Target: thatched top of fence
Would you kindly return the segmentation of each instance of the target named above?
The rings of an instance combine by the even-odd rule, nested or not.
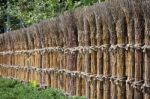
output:
[[[100,4],[96,4],[92,6],[81,8],[74,11],[68,11],[57,17],[52,18],[41,22],[37,24],[33,24],[32,26],[18,30],[8,32],[0,35],[0,46],[7,45],[11,45],[15,43],[19,43],[21,42],[25,44],[27,46],[32,46],[32,43],[29,42],[31,42],[35,43],[36,47],[38,48],[46,46],[44,43],[45,41],[48,43],[52,42],[52,44],[48,44],[48,46],[60,46],[64,46],[68,43],[67,47],[76,46],[78,45],[78,42],[74,42],[74,39],[79,39],[74,36],[76,38],[69,38],[70,35],[78,35],[77,31],[83,31],[84,26],[84,22],[88,21],[86,22],[90,25],[86,28],[92,29],[92,25],[94,27],[97,25],[102,24],[107,26],[109,30],[110,35],[112,36],[111,41],[113,42],[110,42],[115,44],[117,42],[113,40],[116,38],[115,31],[115,25],[123,19],[128,20],[123,24],[128,24],[129,21],[134,18],[136,22],[136,18],[138,18],[142,16],[147,20],[149,20],[149,13],[150,15],[149,9],[150,1],[148,0],[111,0]],[[127,34],[116,34],[121,37],[121,38]],[[49,38],[58,39],[54,41],[47,41],[51,39]],[[98,30],[93,30],[97,32],[96,36],[97,35],[99,35]],[[67,39],[71,39],[71,41],[69,40],[64,40]],[[75,43],[74,44],[70,44],[71,42]]]

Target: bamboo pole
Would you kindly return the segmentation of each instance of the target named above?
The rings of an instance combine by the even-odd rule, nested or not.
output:
[[[29,49],[28,48],[28,37],[25,29],[25,40],[26,38],[25,43],[25,50]],[[26,68],[24,75],[24,78],[27,83],[28,81],[27,74],[28,72]],[[25,53],[24,58],[24,66],[27,66],[27,60],[26,62],[27,56]],[[13,57],[12,58],[13,60]]]
[[[109,79],[110,75],[110,68],[111,70],[110,65],[110,55],[109,51],[110,43],[110,35],[108,27],[107,18],[106,18],[109,12],[108,11],[107,5],[105,4],[103,5],[101,10],[103,14],[102,15],[102,19],[103,29],[102,27],[103,33],[103,38],[102,36],[103,41],[103,45],[104,47],[102,48],[103,54],[103,77],[104,75],[103,84],[103,98],[106,99],[110,99],[110,83]]]
[[[67,39],[68,36],[66,23],[64,18],[65,18],[63,15],[59,17],[61,22],[60,21],[60,26],[64,36],[63,38],[64,46],[62,47],[66,48],[69,46],[67,45],[68,37]],[[65,84],[64,88],[65,92],[68,92],[69,94],[69,86],[68,88],[69,84],[69,77],[65,74],[63,75]],[[65,53],[65,51],[63,56],[64,58],[63,64],[64,64],[63,68],[68,70],[68,53]]]
[[[144,27],[143,29],[144,24],[143,13],[141,9],[141,6],[140,5],[142,1],[141,0],[137,0],[133,2],[134,6],[134,18],[135,34],[135,44],[139,46],[142,46],[143,45],[144,33]],[[139,86],[142,82],[143,80],[143,55],[142,50],[138,49],[135,49],[135,82],[140,82]],[[134,99],[143,99],[143,94],[140,90],[139,91],[137,87],[134,92]]]
[[[61,38],[63,42],[62,47],[66,48],[67,46],[66,47],[67,41],[67,37],[66,39],[67,35],[68,37],[66,29],[64,25],[64,18],[62,14],[60,17],[59,15],[59,20],[60,20],[59,24],[62,37],[63,38]],[[68,91],[68,85],[67,76],[64,74],[63,73],[60,80],[61,80],[62,89],[66,92]],[[63,51],[62,56],[62,62],[61,60],[62,67],[60,68],[64,69],[67,69],[67,53],[64,53]]]
[[[75,22],[74,15],[73,17],[73,12],[69,12],[65,13],[65,17],[64,15],[65,20],[67,20],[65,23],[65,24],[67,28],[68,38],[68,42],[67,40],[68,45],[67,47],[69,48],[78,46],[77,37],[78,39],[77,35],[78,37],[77,32],[77,28]],[[68,53],[68,70],[74,71],[78,68],[76,67],[77,65],[76,66],[77,58],[77,52],[71,52],[73,53]],[[76,91],[76,85],[75,87],[76,83],[76,79],[72,76],[70,74],[69,79],[70,79],[69,84],[69,91],[70,95],[74,95],[76,94],[75,89]]]
[[[21,33],[22,31],[20,39],[21,45],[21,50],[24,50],[25,46],[25,41],[24,30],[22,28]],[[21,54],[20,57],[21,58],[20,61],[21,61],[20,64],[23,68],[24,64],[24,54]],[[21,70],[21,75],[20,73],[21,80],[24,80],[24,71],[26,70]],[[11,56],[10,57],[11,59]],[[10,64],[11,66],[11,63]]]
[[[49,40],[48,42],[49,38],[49,28],[48,24],[49,20],[47,21],[45,21],[42,23],[43,33],[45,41],[44,40],[45,44],[45,47],[48,48],[49,46]],[[49,51],[47,51],[44,53],[45,59],[45,68],[49,68],[50,66],[49,67],[50,64],[49,59],[50,61],[49,55]],[[45,82],[47,86],[51,86],[49,85],[50,83],[49,78],[49,76],[50,78],[49,73],[45,73]],[[45,27],[45,25],[46,25],[46,26]]]
[[[49,68],[51,68],[53,64],[52,57],[52,52],[49,52],[49,62],[50,60],[49,65],[50,63]],[[50,31],[49,34],[49,38],[48,43],[49,41],[49,47],[53,46],[52,45],[52,39],[51,35],[52,35]],[[52,87],[52,81],[53,83],[52,78],[52,73],[49,73],[49,79],[50,87]],[[51,26],[49,23],[49,28]]]
[[[84,19],[84,25],[85,39],[85,46],[90,46],[91,45],[90,36],[90,28],[88,20],[85,18]],[[86,73],[90,73],[91,71],[91,56],[88,50],[87,52],[86,50],[85,55],[85,61]],[[90,91],[90,80],[88,77],[86,80],[86,97],[89,99],[90,99],[91,96]]]
[[[113,18],[115,22],[116,27],[115,31],[116,29],[117,41],[117,45],[114,46],[114,49],[116,49],[115,55],[116,59],[114,60],[117,60],[116,65],[116,71],[113,71],[117,73],[116,74],[117,78],[114,79],[114,81],[117,87],[117,91],[115,91],[115,97],[117,97],[117,99],[126,99],[126,84],[125,86],[126,78],[126,70],[125,61],[125,57],[126,53],[125,50],[124,46],[125,47],[126,40],[125,36],[126,38],[126,22],[124,18],[125,18],[125,16],[120,6],[122,5],[120,4],[119,0],[112,0],[111,3],[112,8],[111,10]]]
[[[110,94],[111,99],[116,99],[117,97],[117,93],[116,95],[117,91],[117,87],[115,83],[114,82],[115,79],[117,75],[117,52],[115,48],[111,48],[109,49],[110,53],[110,70],[112,79],[111,77],[110,82],[111,80],[110,85],[111,83],[110,87],[111,86],[110,90],[112,91],[110,91],[111,93],[110,92],[111,96]],[[107,21],[108,25],[108,26],[110,34],[110,42],[111,46],[115,46],[117,43],[117,36],[115,28],[116,28],[115,25],[115,19],[112,15],[112,11],[111,14],[109,13],[111,15],[107,15],[109,16],[108,19],[108,23]],[[111,7],[109,7],[109,10],[111,10]],[[111,6],[110,4],[109,6]]]
[[[0,35],[0,46],[4,45],[3,44],[2,39],[2,35]],[[0,56],[0,64],[2,64],[2,53]],[[0,67],[0,76],[2,76],[2,69],[4,68]],[[2,47],[0,47],[0,52],[2,52]]]
[[[148,87],[150,83],[150,79],[149,74],[150,76],[150,70],[149,72],[150,68],[150,49],[146,49],[145,54],[145,75],[144,79],[145,83],[143,84],[147,85],[147,89],[146,86],[144,91],[145,91],[144,99],[150,99],[150,92],[148,88]],[[145,23],[146,21],[145,26],[145,45],[149,46],[150,44],[150,37],[149,39],[150,35],[150,30],[149,23],[150,25],[149,15],[148,18],[145,19]]]
[[[101,7],[102,6],[96,5],[95,7],[94,14],[95,12],[96,24],[96,34],[97,46],[101,46],[103,43],[103,32],[102,27],[103,29],[102,25],[101,12],[100,14],[101,10],[100,11]],[[97,52],[97,75],[103,75],[103,53],[101,49],[98,49]],[[103,82],[98,80],[97,83],[97,99],[103,99]]]
[[[46,46],[45,42],[46,44],[45,37],[44,24],[42,21],[38,26],[39,32],[40,41],[40,45],[41,47],[39,48],[45,48]],[[45,69],[47,64],[46,63],[46,51],[42,51],[44,52],[40,52],[41,56],[41,67],[39,68],[44,69]],[[41,82],[40,87],[45,88],[47,87],[46,82],[46,72],[42,71],[41,72]]]
[[[104,47],[103,54],[103,67],[104,65],[103,70],[103,75],[107,77],[108,76],[110,75],[110,60],[109,62],[110,58],[109,60],[110,57],[108,47],[110,42],[109,40],[110,40],[109,34],[108,27],[104,22],[103,24],[103,44],[104,44],[108,45],[105,49]],[[104,94],[103,92],[104,99],[110,99],[110,84],[109,79],[106,78],[104,81]]]
[[[56,43],[55,36],[54,38],[56,31],[57,33],[56,21],[55,23],[56,19],[52,19],[50,23],[49,22],[50,30],[50,39],[51,37],[50,42],[50,47],[56,47]],[[54,52],[50,52],[50,67],[52,68],[56,68],[56,63],[57,57],[56,56],[56,52],[52,51]],[[53,72],[49,75],[51,75],[50,79],[51,77],[51,87],[57,87],[57,84],[58,86],[56,79],[57,81],[56,77],[57,77],[56,73]]]
[[[61,26],[60,22],[61,24],[60,17],[58,22],[59,24],[58,25],[59,39],[58,37],[59,41],[58,39],[59,43],[59,46],[62,47],[64,46],[63,37],[64,37],[61,27]],[[59,89],[64,90],[65,83],[63,78],[64,78],[63,74],[61,72],[59,75]],[[64,62],[63,55],[64,55],[63,52],[59,52],[59,61],[58,66],[59,64],[59,69],[63,69],[64,65],[63,60]]]
[[[124,82],[125,78],[125,49],[123,47],[125,43],[125,27],[127,26],[124,26],[125,22],[125,21],[124,19],[122,14],[120,12],[119,14],[121,15],[118,20],[116,24],[117,38],[117,43],[121,45],[121,47],[117,49],[117,77],[118,79],[122,79],[123,80],[119,82],[117,88],[118,92],[117,97],[119,99],[124,99],[126,98],[125,91],[125,80]]]
[[[89,33],[90,31],[90,36],[91,46],[96,46],[96,42],[97,44],[96,39],[96,24],[95,20],[96,22],[95,15],[95,14],[91,11],[95,9],[92,8],[90,9],[89,10],[87,17],[88,15],[88,20],[90,29]],[[91,75],[96,75],[97,73],[97,59],[96,61],[97,56],[97,52],[96,51],[98,50],[95,49],[93,50],[91,50],[90,54],[91,52]],[[96,92],[97,93],[96,87],[97,83],[96,79],[91,79],[90,89],[91,87],[90,91],[92,92],[90,92],[91,96],[90,99],[96,99],[97,98],[96,94],[97,96]]]
[[[143,87],[144,97],[144,99],[150,99],[150,92],[149,88],[150,82],[150,76],[149,78],[150,72],[150,49],[145,49],[143,50],[144,54],[144,61],[145,59],[144,64],[145,65],[144,72],[144,83],[142,87]],[[145,37],[145,41],[144,39],[145,43],[145,46],[150,46],[150,21],[149,16],[150,18],[150,14],[149,10],[150,12],[150,7],[146,5],[150,5],[150,2],[147,0],[146,0],[142,2],[143,6],[142,4],[143,8],[142,6],[144,14],[145,28],[144,27],[145,31],[145,35],[144,33]]]
[[[36,30],[33,34],[34,34],[35,41],[34,39],[34,45],[35,47],[33,48],[37,49],[41,48],[40,45],[40,40],[38,27],[37,27],[35,24],[33,28]],[[35,57],[35,66],[36,68],[40,68],[41,66],[41,56],[39,52],[36,52],[34,53]],[[41,82],[41,79],[40,72],[35,72],[35,78],[38,84],[42,83]]]
[[[84,35],[83,37],[84,33],[83,35],[84,31],[83,33],[84,28],[83,25],[84,27],[83,22],[83,10],[79,9],[77,9],[74,14],[76,15],[74,15],[76,18],[76,22],[78,33],[78,46],[84,46],[84,40],[83,42],[84,39]],[[84,94],[85,90],[84,83],[85,83],[84,78],[80,77],[77,77],[76,88],[77,86],[76,91],[76,95],[79,96],[85,95],[85,92]],[[81,51],[78,51],[77,62],[77,71],[85,72],[84,71],[84,55],[82,54],[85,54]]]
[[[81,58],[82,56],[82,61],[81,62],[82,66],[82,70],[81,71],[85,73],[86,73],[86,65],[85,64],[86,60],[85,62],[86,58],[85,60],[86,52],[82,50],[82,51],[81,55],[82,54]],[[82,90],[82,96],[85,96],[86,94],[86,78],[84,77],[82,77],[82,84],[81,82],[82,86],[81,84],[82,88],[81,86]],[[81,42],[82,46],[85,46],[85,42],[86,44],[85,39],[85,35],[86,35],[84,31],[84,25],[83,19],[83,17],[81,22],[83,22],[83,24],[81,24],[83,27],[81,30],[82,30]]]
[[[126,56],[126,71],[127,79],[126,83],[127,81],[126,86],[126,98],[129,99],[133,99],[134,97],[134,89],[131,85],[132,82],[133,84],[134,78],[135,65],[134,60],[135,60],[134,49],[133,47],[127,47]],[[133,6],[131,2],[132,1],[126,0],[122,1],[124,0],[121,1],[121,6],[125,14],[126,21],[127,27],[127,44],[131,46],[133,46],[135,42],[134,37],[134,21],[132,17],[133,17]]]

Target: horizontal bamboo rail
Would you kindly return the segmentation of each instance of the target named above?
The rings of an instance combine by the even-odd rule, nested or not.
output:
[[[63,90],[69,95],[85,96],[89,99],[150,99],[150,27],[150,4],[149,0],[110,0],[106,2],[87,7],[77,9],[74,11],[67,12],[57,17],[47,20],[41,22],[33,25],[29,27],[14,31],[8,32],[9,33],[0,34],[0,76],[15,79],[26,82],[35,82],[41,87],[52,87]]]

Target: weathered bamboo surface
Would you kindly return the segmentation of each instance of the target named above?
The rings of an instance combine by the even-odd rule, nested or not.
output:
[[[80,8],[73,11],[66,12],[60,16],[47,20],[41,22],[33,25],[29,27],[18,30],[5,33],[0,35],[0,76],[16,79],[26,82],[36,83],[41,87],[52,87],[63,90],[69,95],[85,96],[89,99],[150,99],[150,0],[107,0],[109,1],[100,4],[96,4],[92,6]]]

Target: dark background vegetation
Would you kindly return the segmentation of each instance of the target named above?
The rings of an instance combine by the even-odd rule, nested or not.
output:
[[[99,3],[106,0],[0,0],[0,33],[2,33],[6,32],[20,28],[23,28],[34,23],[36,23],[42,20],[50,18],[62,13],[63,12],[67,10],[72,10],[78,7],[86,6],[91,5],[95,3]]]

